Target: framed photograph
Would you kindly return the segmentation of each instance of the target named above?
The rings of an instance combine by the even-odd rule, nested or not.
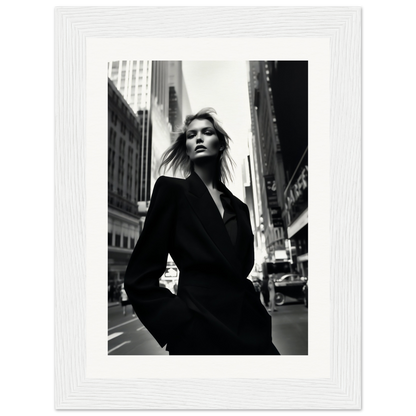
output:
[[[354,7],[58,7],[55,13],[55,407],[63,409],[361,409],[361,8]],[[269,286],[259,297],[271,316],[273,342],[282,355],[171,355],[156,342],[157,336],[139,320],[123,292],[125,268],[141,233],[165,148],[176,139],[177,130],[189,112],[195,113],[203,107],[214,106],[232,140],[230,150],[237,164],[232,192],[247,204],[254,238],[254,266],[248,277],[253,282],[267,278]],[[170,257],[160,284],[175,295],[180,271]]]

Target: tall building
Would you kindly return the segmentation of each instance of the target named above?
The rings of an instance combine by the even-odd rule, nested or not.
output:
[[[301,275],[308,276],[308,61],[278,61],[268,63],[275,110],[287,183],[283,195],[282,217],[287,231],[287,237],[291,244],[294,263]]]
[[[191,109],[185,82],[182,73],[182,61],[169,61],[169,68],[169,122],[172,127],[173,131],[176,131],[182,124],[186,116],[191,113]]]
[[[257,236],[257,249],[264,252],[265,261],[272,262],[289,258],[293,264],[293,268],[300,267],[298,271],[307,276],[307,162],[308,128],[307,93],[308,73],[307,62],[299,61],[254,61],[249,63],[249,94],[252,122],[252,137],[250,141],[250,152],[252,177],[257,176],[253,183],[253,199],[257,199],[259,211],[256,217],[263,237]]]
[[[152,154],[152,187],[159,174],[159,168],[162,154],[176,138],[176,132],[183,122],[185,116],[190,113],[190,105],[182,70],[182,61],[154,61],[152,67],[151,108],[151,115],[153,131]],[[174,176],[170,170],[164,173],[169,176]]]
[[[140,174],[141,182],[139,200],[144,202],[149,200],[155,182],[157,178],[162,154],[176,137],[174,132],[182,123],[185,116],[190,113],[190,107],[188,95],[183,77],[181,61],[114,61],[108,63],[108,75],[134,112],[140,116],[143,128],[141,145],[142,161]],[[167,176],[172,173],[166,172]]]
[[[141,139],[139,175],[140,179],[138,200],[144,202],[149,201],[151,193],[152,150],[152,145],[151,141],[152,135],[152,127],[150,114],[151,108],[152,63],[151,61],[125,61],[112,61],[108,63],[108,77],[113,82],[115,87],[123,97],[132,111],[140,117],[141,131]]]
[[[124,274],[127,263],[140,233],[143,221],[138,211],[137,202],[139,200],[141,156],[143,133],[142,135],[143,126],[140,119],[131,109],[126,101],[109,78],[108,83],[108,279],[109,283],[117,284],[124,279]]]
[[[163,152],[168,148],[171,143],[171,137],[172,127],[169,122],[169,61],[153,61],[152,66],[151,105],[151,111],[152,135],[151,140],[152,144],[151,173],[151,188],[153,189],[154,184],[159,176],[159,169]]]
[[[262,245],[263,255],[269,261],[274,261],[277,251],[281,252],[286,250],[285,234],[281,216],[281,209],[283,205],[283,194],[285,182],[280,142],[277,127],[276,118],[270,85],[270,80],[267,73],[267,63],[254,61],[249,63],[249,93],[252,122],[252,139],[250,145],[255,170],[252,174],[257,176],[256,192],[258,205],[262,208],[259,213],[261,230],[264,240]]]
[[[250,132],[249,139],[249,153],[246,157],[243,164],[242,169],[244,192],[244,200],[249,209],[251,223],[254,236],[254,246],[255,262],[254,267],[251,273],[251,278],[262,278],[262,263],[264,262],[266,249],[265,246],[264,230],[262,212],[261,206],[259,204],[260,197],[259,184],[259,178],[256,159],[253,155],[251,144],[252,136]]]
[[[129,61],[123,60],[125,61],[112,61],[108,63],[108,76],[113,82],[118,91],[120,92],[132,110],[136,115],[139,110],[149,110],[150,108],[151,85],[152,73],[152,61],[136,61],[138,60]]]

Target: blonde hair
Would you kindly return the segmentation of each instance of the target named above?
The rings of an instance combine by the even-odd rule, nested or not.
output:
[[[218,161],[216,179],[221,182],[226,181],[230,181],[232,177],[231,169],[234,169],[235,163],[230,156],[229,145],[231,139],[222,127],[218,119],[216,111],[211,107],[207,107],[202,109],[194,115],[190,115],[186,116],[184,123],[178,132],[178,135],[175,141],[162,155],[162,161],[159,169],[159,173],[164,165],[164,170],[171,167],[174,173],[179,169],[186,177],[194,171],[193,164],[190,160],[186,152],[186,132],[191,122],[197,119],[201,120],[205,119],[211,122],[219,139],[222,149]]]

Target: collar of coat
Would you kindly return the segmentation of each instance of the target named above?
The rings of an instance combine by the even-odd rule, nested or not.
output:
[[[226,229],[226,227],[218,209],[207,188],[200,177],[194,171],[186,180],[188,187],[188,199],[192,207],[210,238],[211,238],[234,273],[241,277],[244,270],[243,264],[251,233],[250,224],[243,210],[242,204],[228,189],[225,185],[221,183],[221,191],[228,195],[230,199],[237,218],[237,224],[238,230],[237,235],[236,246],[233,245]]]
[[[186,178],[186,182],[187,182],[189,187],[189,191],[198,197],[202,196],[205,192],[209,192],[206,186],[202,180],[197,173],[193,172]],[[232,194],[225,185],[221,182],[219,182],[219,184],[218,189],[228,195],[234,197]]]

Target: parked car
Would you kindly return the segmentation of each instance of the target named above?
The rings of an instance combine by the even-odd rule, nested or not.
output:
[[[277,274],[274,279],[275,291],[275,304],[279,306],[284,304],[286,300],[286,296],[296,299],[300,301],[305,301],[305,290],[303,289],[307,281],[307,277],[302,277],[296,274]]]

